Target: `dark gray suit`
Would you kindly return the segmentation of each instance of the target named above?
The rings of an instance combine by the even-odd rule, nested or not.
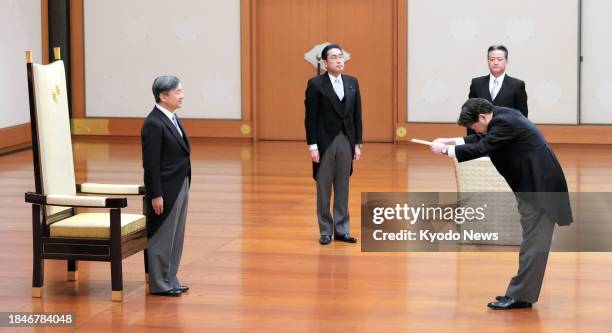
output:
[[[506,295],[525,302],[537,302],[540,292],[555,224],[562,226],[573,222],[566,181],[561,167],[554,153],[539,130],[517,110],[500,107],[496,107],[485,135],[476,134],[464,137],[466,144],[454,147],[457,160],[461,162],[488,155],[496,168],[516,194],[523,232],[523,239],[520,249],[518,274],[509,283]]]
[[[352,173],[352,159],[354,154],[355,144],[362,144],[361,100],[359,86],[357,79],[348,75],[342,74],[344,93],[344,98],[340,100],[334,90],[328,74],[309,79],[305,94],[305,128],[308,145],[317,144],[320,156],[320,163],[313,163],[313,176],[317,183],[317,214],[321,235],[344,235],[349,233],[348,193],[349,189],[349,177]],[[334,193],[333,219],[330,213],[331,190],[333,185]]]

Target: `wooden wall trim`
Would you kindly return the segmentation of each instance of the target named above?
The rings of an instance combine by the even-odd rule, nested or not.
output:
[[[0,154],[6,153],[25,148],[31,146],[31,137],[30,122],[22,124],[4,128],[0,128]]]
[[[84,44],[84,5],[83,0],[70,0],[70,20],[71,28],[70,32],[71,52],[71,87],[72,91],[71,98],[71,108],[72,118],[85,118],[85,89]]]
[[[612,144],[612,126],[602,125],[537,125],[549,143],[586,144]],[[465,129],[455,124],[445,123],[404,123],[395,126],[399,128],[404,127],[406,134],[402,137],[396,136],[398,142],[409,142],[410,139],[415,138],[429,140],[441,137],[460,137],[465,135]]]
[[[140,132],[144,119],[140,118],[82,118],[71,120],[71,130],[73,135],[96,136],[140,136]],[[213,120],[183,119],[182,122],[190,138],[252,138],[251,123],[240,120]]]
[[[252,48],[250,32],[251,28],[250,12],[251,12],[251,0],[241,0],[240,16],[241,24],[241,34],[240,38],[241,42],[241,70],[242,92],[242,120],[246,121],[250,121],[253,119],[251,98],[252,92],[252,81],[251,62]]]
[[[398,75],[397,84],[397,123],[400,124],[407,123],[407,83],[408,79],[407,66],[407,33],[408,29],[407,18],[407,0],[398,0],[397,5],[397,46],[397,77]],[[396,140],[398,139],[396,134]]]
[[[257,15],[256,11],[257,9],[256,0],[241,0],[245,3],[248,3],[248,10],[243,6],[241,13],[241,22],[244,26],[248,24],[248,33],[243,34],[248,37],[250,41],[249,55],[249,87],[250,85],[249,95],[251,110],[252,134],[253,140],[255,141],[259,140],[257,108],[257,82],[256,78],[257,68],[257,54],[256,50],[257,40],[256,19]],[[241,55],[244,57],[245,53]]]
[[[400,31],[403,31],[399,28],[400,16],[400,4],[401,0],[392,1],[392,13],[393,21],[392,26],[393,50],[392,55],[393,71],[392,90],[393,88],[392,99],[392,114],[393,112],[392,121],[396,124],[399,120],[399,105],[400,87],[399,83],[400,79],[399,64],[399,53],[400,45],[399,40],[401,37]],[[392,142],[395,142],[395,135],[392,135]],[[393,130],[395,129],[393,125]]]
[[[49,64],[49,45],[48,40],[49,42],[48,18],[48,0],[41,0],[41,64]]]
[[[612,126],[604,125],[537,125],[550,143],[590,144],[612,144]]]

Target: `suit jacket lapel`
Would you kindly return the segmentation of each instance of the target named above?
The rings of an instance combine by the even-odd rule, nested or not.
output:
[[[189,152],[189,148],[186,143],[184,138],[180,135],[178,131],[170,119],[160,110],[156,108],[159,112],[159,116],[164,124],[173,134],[175,138],[186,152]],[[184,130],[183,129],[181,126],[181,130]],[[183,131],[184,136],[185,132]]]
[[[332,86],[331,79],[330,81],[329,77],[325,74],[327,77],[324,78],[323,83],[323,89],[327,96],[331,101],[334,109],[339,116],[343,117],[343,111],[339,100]]]
[[[507,75],[505,75],[504,79],[501,83],[501,86],[496,96],[496,99],[504,93],[508,89],[506,88],[509,84],[509,78],[511,78]]]
[[[483,81],[482,79],[482,83],[481,88],[484,93],[480,95],[482,96],[486,96],[486,99],[491,102],[493,102],[493,100],[491,96],[491,93],[489,89],[489,83],[490,77],[488,76],[487,75]]]
[[[185,143],[187,148],[187,152],[190,152],[190,144],[185,130],[181,120],[177,118],[177,122],[180,128],[183,135],[182,139]]]

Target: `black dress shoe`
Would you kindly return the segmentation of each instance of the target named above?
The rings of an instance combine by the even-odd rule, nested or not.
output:
[[[499,295],[501,296],[496,296],[496,298],[494,298],[498,301],[501,301],[506,299],[507,298],[509,297],[507,296],[503,296]]]
[[[174,289],[170,290],[165,292],[151,293],[153,295],[160,296],[177,297],[181,296],[182,292],[178,290]]]
[[[173,290],[180,291],[182,293],[184,293],[188,291],[189,289],[190,288],[186,285],[178,285],[180,286],[176,288]]]
[[[352,237],[348,234],[345,234],[343,235],[336,235],[334,236],[334,240],[350,243],[356,243],[358,238]]]
[[[331,241],[331,236],[327,235],[321,235],[320,240],[319,239],[320,244],[325,245],[329,244]]]
[[[511,297],[505,297],[504,299],[488,303],[487,307],[497,310],[517,309],[522,308],[530,308],[532,307],[532,303],[517,300]]]

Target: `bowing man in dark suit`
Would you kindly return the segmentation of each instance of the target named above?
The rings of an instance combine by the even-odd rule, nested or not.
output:
[[[356,243],[357,239],[349,235],[349,213],[348,208],[349,178],[352,173],[352,160],[358,160],[361,155],[362,133],[361,102],[359,86],[356,78],[343,74],[344,68],[343,51],[339,45],[332,44],[325,47],[322,51],[322,58],[328,73],[309,79],[305,94],[305,130],[313,167],[313,176],[316,181],[317,189],[317,215],[320,233],[320,243],[324,245],[330,243],[332,239],[350,243]],[[334,193],[333,216],[330,212],[330,203],[332,186]]]
[[[458,120],[459,125],[471,128],[478,133],[461,138],[442,138],[434,140],[431,150],[437,154],[446,154],[462,162],[488,155],[498,171],[505,179],[516,196],[520,213],[523,239],[520,248],[518,273],[511,280],[504,296],[498,296],[495,301],[487,305],[494,309],[508,309],[529,307],[538,300],[545,271],[555,223],[562,227],[573,222],[566,180],[562,169],[553,151],[539,130],[517,110],[495,106],[487,100],[476,98],[465,102]]]
[[[518,110],[526,117],[528,117],[527,95],[524,81],[511,77],[505,73],[508,60],[508,51],[506,47],[502,45],[493,45],[488,48],[487,55],[488,67],[491,74],[472,79],[468,98],[484,98],[491,102],[496,106],[502,106]],[[475,134],[472,130],[468,128],[466,134]]]
[[[141,132],[144,179],[146,190],[145,210],[147,214],[149,285],[150,294],[166,296],[179,296],[188,290],[187,286],[179,284],[177,274],[182,253],[188,202],[188,195],[191,177],[190,154],[190,145],[184,128],[174,112],[182,106],[184,96],[179,79],[174,76],[160,76],[155,79],[152,88],[156,104],[145,120]]]

